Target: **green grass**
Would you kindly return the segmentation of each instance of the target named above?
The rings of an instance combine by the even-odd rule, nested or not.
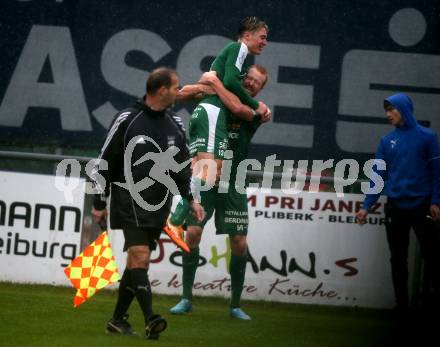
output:
[[[176,303],[178,298],[174,296],[154,295],[154,309],[168,320],[168,329],[163,333],[158,341],[150,341],[135,337],[128,337],[105,334],[105,323],[110,318],[116,299],[116,292],[103,290],[75,310],[72,306],[72,301],[75,290],[71,288],[37,285],[23,285],[7,283],[0,283],[0,346],[88,346],[122,347],[151,345],[187,347],[191,346],[222,347],[232,347],[261,346],[270,347],[293,346],[297,347],[332,346],[342,347],[373,346],[385,346],[384,339],[391,326],[388,312],[380,310],[258,302],[248,301],[243,303],[243,308],[254,320],[247,322],[235,320],[228,316],[228,300],[217,298],[194,298],[194,312],[186,316],[171,316],[167,310]],[[141,332],[143,328],[143,319],[136,301],[130,309],[130,321],[136,331]]]

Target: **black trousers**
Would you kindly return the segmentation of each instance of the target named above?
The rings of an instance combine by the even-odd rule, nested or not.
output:
[[[439,231],[434,221],[428,217],[430,215],[429,210],[430,205],[429,201],[409,210],[399,208],[390,200],[385,209],[387,238],[391,256],[390,260],[391,264],[392,278],[395,294],[397,306],[401,308],[408,308],[408,264],[407,260],[408,256],[409,237],[410,229],[413,228],[420,244],[421,253],[424,260],[425,272],[432,288],[434,288],[435,297],[438,305],[440,271],[439,264],[440,255],[439,240]]]

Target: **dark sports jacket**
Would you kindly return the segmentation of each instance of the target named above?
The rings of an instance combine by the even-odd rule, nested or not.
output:
[[[120,229],[129,226],[163,228],[170,211],[173,193],[178,194],[191,201],[190,185],[191,171],[189,164],[179,171],[174,167],[190,159],[182,121],[175,113],[168,109],[160,112],[150,109],[141,98],[134,106],[118,112],[109,130],[99,158],[108,163],[107,170],[102,162],[98,162],[93,171],[91,176],[98,194],[95,195],[93,206],[98,210],[106,209],[106,199],[111,192],[110,215],[110,228]],[[171,192],[166,183],[171,181],[175,183],[175,187],[179,190]],[[170,155],[166,156],[167,151],[173,150],[175,155],[170,159]],[[173,167],[176,172],[172,171],[167,164],[172,159]],[[141,188],[135,185],[145,183]]]

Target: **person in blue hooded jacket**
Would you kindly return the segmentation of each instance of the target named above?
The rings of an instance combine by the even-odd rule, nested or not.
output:
[[[386,170],[374,170],[386,181],[384,192],[388,199],[385,210],[387,239],[391,255],[391,264],[392,278],[396,299],[397,309],[404,311],[408,308],[408,269],[407,262],[410,228],[413,228],[419,241],[422,255],[425,261],[426,271],[435,289],[438,304],[439,286],[439,272],[436,268],[439,258],[436,254],[437,250],[437,232],[434,220],[440,220],[440,150],[436,133],[429,129],[418,124],[413,114],[413,106],[412,101],[405,93],[399,93],[391,96],[384,100],[384,107],[388,120],[396,129],[382,137],[377,150],[376,158],[384,161],[386,165]],[[363,206],[356,215],[359,224],[364,224],[369,210],[379,198],[379,194],[366,194]]]

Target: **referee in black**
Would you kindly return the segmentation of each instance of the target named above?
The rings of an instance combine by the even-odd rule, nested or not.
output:
[[[157,339],[167,325],[166,319],[152,312],[152,294],[148,276],[148,271],[151,251],[156,248],[156,244],[170,212],[172,195],[178,193],[190,202],[195,216],[202,221],[204,213],[203,208],[193,200],[190,190],[191,169],[189,164],[178,172],[164,169],[164,174],[175,182],[178,192],[149,176],[150,170],[158,164],[164,166],[164,161],[159,158],[173,145],[179,149],[173,160],[180,164],[190,159],[186,143],[185,132],[180,118],[168,108],[174,104],[179,88],[179,81],[176,71],[161,66],[150,73],[146,85],[146,95],[132,106],[119,112],[116,116],[109,130],[99,158],[101,162],[96,166],[92,175],[97,193],[94,200],[92,212],[95,222],[100,223],[107,218],[106,198],[111,194],[110,211],[110,225],[112,229],[122,229],[125,237],[124,251],[127,251],[127,262],[119,285],[118,298],[113,316],[107,323],[107,331],[127,335],[136,335],[128,321],[128,309],[135,296],[145,317],[146,334],[149,339]]]

